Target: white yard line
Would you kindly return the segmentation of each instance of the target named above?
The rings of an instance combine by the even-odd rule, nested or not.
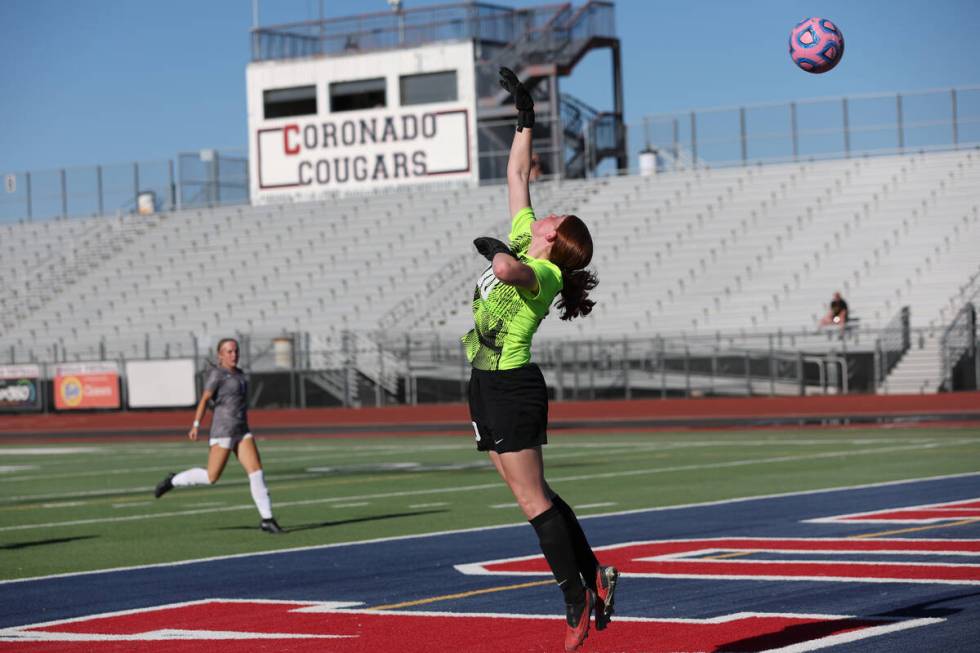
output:
[[[172,562],[138,565],[6,580],[0,580],[0,585],[96,574],[156,568],[162,568],[256,556],[261,556],[399,541],[519,527],[526,527],[527,522],[523,520],[516,523],[395,536],[308,546],[209,557]],[[686,504],[629,510],[583,516],[582,519],[589,519],[652,512],[661,512],[782,498],[841,492],[925,482],[980,476],[980,472],[963,473],[845,486],[734,498]],[[253,506],[243,506],[238,509],[254,509]]]
[[[551,484],[564,482],[593,480],[603,478],[622,478],[658,474],[711,469],[720,469],[764,464],[838,458],[860,455],[875,455],[900,451],[931,449],[960,444],[957,440],[941,444],[937,443],[846,451],[825,452],[816,454],[749,459],[715,463],[683,465],[549,478]],[[331,497],[281,502],[277,502],[277,507],[309,505],[413,496],[420,496],[485,490],[500,487],[500,481],[489,483],[451,487],[400,491],[341,497]],[[153,513],[118,517],[105,517],[33,524],[23,524],[0,527],[1,532],[129,521],[215,512],[254,509],[253,505]]]
[[[920,444],[935,442],[934,438],[919,439],[897,438],[860,438],[856,439],[769,439],[747,440],[682,440],[678,441],[579,443],[563,440],[557,452],[548,454],[548,460],[586,455],[586,452],[564,452],[569,449],[600,450],[604,453],[662,451],[719,446],[800,446],[889,444],[893,443]],[[422,451],[472,451],[472,445],[439,445],[415,446],[411,444],[355,447],[335,447],[328,445],[302,448],[263,443],[263,450],[269,449],[264,459],[266,467],[288,463],[316,460],[322,457],[333,463],[343,459],[387,455],[403,456]],[[0,477],[0,484],[41,480],[47,481],[70,478],[78,478],[145,473],[165,473],[190,462],[148,467],[87,471],[52,472],[21,475],[12,470],[12,476]],[[113,454],[113,461],[129,458],[163,454],[193,456],[196,461],[202,458],[204,451],[176,451],[166,449],[127,454]],[[306,455],[293,457],[275,458],[276,454],[285,451],[308,452],[317,456]],[[54,464],[78,465],[78,461],[73,458],[59,461],[45,460],[45,467]],[[976,441],[980,438],[972,438],[965,441]]]

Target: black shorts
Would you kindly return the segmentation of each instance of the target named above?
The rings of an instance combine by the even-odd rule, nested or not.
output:
[[[492,371],[472,369],[468,390],[470,413],[476,435],[477,449],[481,451],[512,452],[547,444],[548,398],[546,385],[540,368],[533,363],[516,369]]]

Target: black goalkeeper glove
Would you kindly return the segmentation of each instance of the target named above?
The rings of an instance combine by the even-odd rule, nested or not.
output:
[[[513,251],[504,243],[497,239],[490,237],[478,237],[473,242],[478,252],[487,259],[492,262],[496,253],[503,253],[511,256],[517,258]]]
[[[502,66],[499,71],[500,78],[499,82],[501,86],[513,96],[518,113],[517,130],[521,132],[524,127],[533,128],[535,122],[534,105],[533,99],[528,91],[518,79],[514,72],[508,68]]]

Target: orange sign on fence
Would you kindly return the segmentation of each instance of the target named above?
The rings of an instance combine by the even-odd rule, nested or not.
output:
[[[114,363],[97,362],[62,365],[57,367],[54,380],[55,409],[62,410],[101,408],[121,408],[118,366]]]

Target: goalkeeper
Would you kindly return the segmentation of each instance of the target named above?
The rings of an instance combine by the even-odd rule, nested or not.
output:
[[[576,651],[588,635],[591,613],[595,609],[596,629],[603,629],[609,621],[618,574],[615,568],[600,566],[571,507],[549,487],[544,477],[542,447],[547,441],[548,394],[541,369],[529,360],[532,337],[556,298],[555,306],[562,321],[589,315],[595,302],[588,295],[598,282],[594,273],[585,269],[591,261],[594,246],[588,229],[577,216],[551,214],[538,221],[531,207],[529,192],[532,134],[535,121],[532,96],[511,70],[500,68],[500,83],[514,98],[518,118],[507,167],[509,211],[513,218],[508,244],[489,237],[476,238],[474,245],[491,263],[477,283],[473,298],[474,327],[462,338],[472,369],[468,392],[470,412],[479,451],[486,451],[538,535],[541,549],[563,593],[566,606],[565,650]]]

